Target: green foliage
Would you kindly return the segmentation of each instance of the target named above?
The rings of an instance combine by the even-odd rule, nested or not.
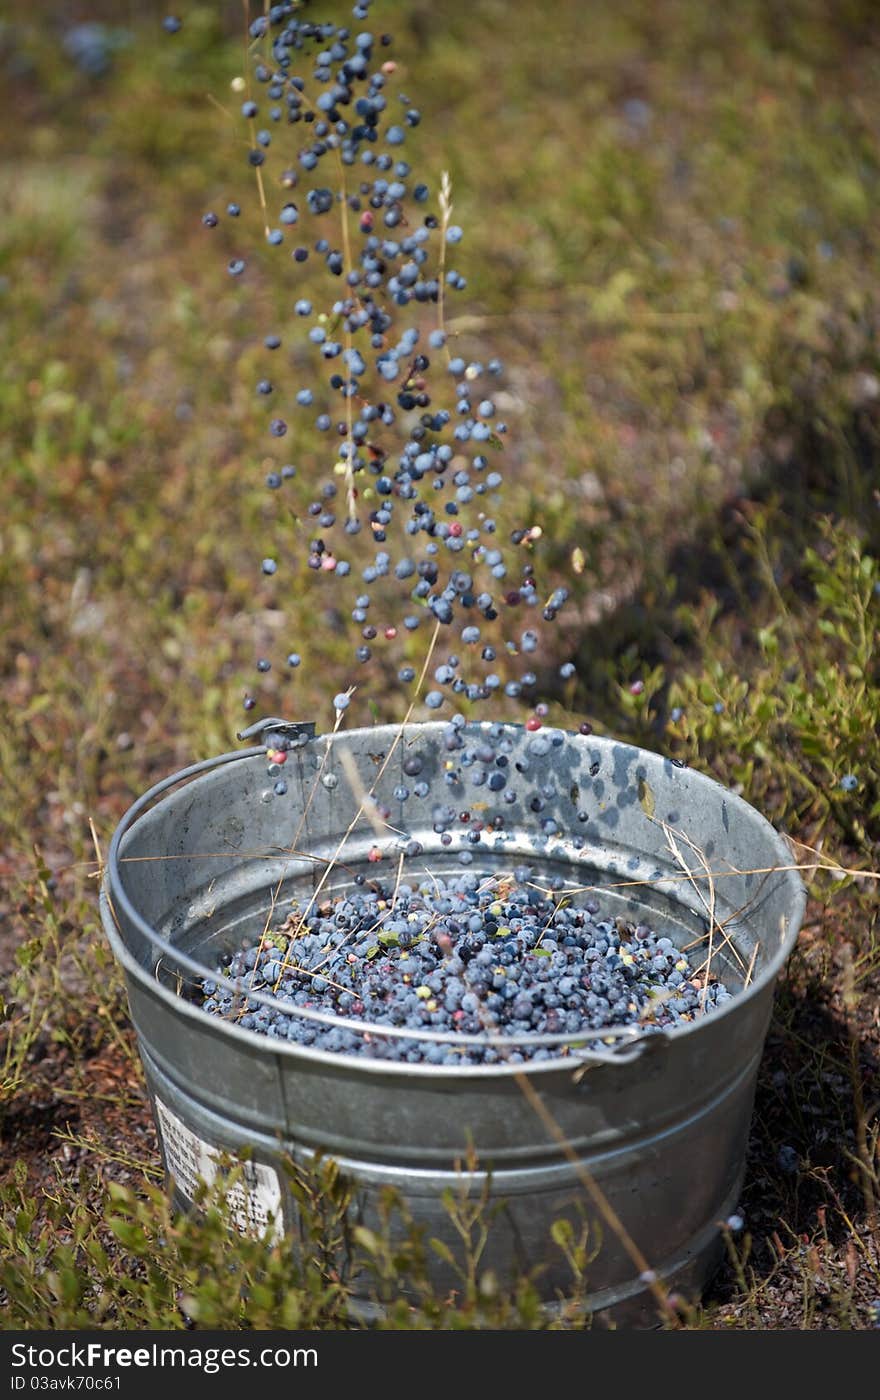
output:
[[[479,1263],[498,1204],[490,1206],[487,1190],[470,1200],[465,1186],[450,1193],[445,1203],[453,1234],[461,1237],[460,1249],[431,1238],[429,1248],[449,1266],[450,1290],[437,1290],[428,1278],[424,1238],[400,1196],[389,1187],[383,1194],[376,1229],[353,1223],[351,1189],[331,1159],[319,1159],[307,1170],[288,1162],[285,1175],[297,1205],[296,1227],[288,1239],[243,1235],[235,1229],[228,1201],[244,1170],[235,1164],[210,1190],[202,1185],[192,1215],[174,1213],[166,1190],[142,1181],[136,1189],[102,1178],[97,1193],[85,1170],[71,1186],[33,1198],[23,1161],[15,1165],[10,1182],[0,1188],[0,1286],[5,1292],[4,1325],[10,1328],[43,1329],[121,1328],[328,1329],[372,1324],[393,1329],[505,1328],[582,1328],[591,1324],[583,1308],[589,1266],[599,1250],[588,1248],[590,1226],[561,1219],[553,1225],[550,1236],[572,1268],[572,1287],[554,1318],[543,1312],[534,1281],[524,1276],[513,1288],[502,1288],[494,1272]]]
[[[27,1190],[24,1170],[17,1170],[13,1183],[0,1190],[3,1214],[0,1218],[0,1280],[7,1295],[6,1326],[49,1329],[105,1327],[143,1329],[179,1328],[190,1324],[210,1328],[309,1328],[339,1325],[340,1286],[323,1277],[316,1263],[300,1271],[293,1265],[286,1245],[236,1235],[225,1206],[226,1193],[234,1187],[242,1169],[238,1167],[211,1193],[203,1192],[200,1214],[190,1217],[173,1214],[166,1191],[143,1183],[136,1192],[111,1181],[93,1203],[85,1177],[78,1183],[79,1191],[34,1201]]]
[[[753,632],[755,647],[747,657],[735,648],[736,622],[720,617],[717,602],[707,597],[699,611],[696,628],[706,639],[702,668],[678,674],[668,689],[668,706],[684,711],[679,719],[667,721],[667,733],[677,752],[694,765],[706,767],[792,831],[808,823],[818,836],[830,826],[837,841],[844,839],[868,852],[880,837],[880,565],[864,548],[853,524],[823,522],[816,542],[804,549],[803,560],[811,592],[804,598],[781,596],[768,564],[766,521],[755,520],[752,539],[756,557],[767,565],[768,596]]]
[[[56,884],[40,850],[35,847],[32,873],[15,887],[24,920],[23,938],[15,948],[15,965],[0,1001],[0,1126],[9,1107],[34,1087],[33,1061],[47,1041],[77,1056],[88,1047],[92,1053],[109,1037],[127,1064],[133,1064],[132,1046],[118,1028],[125,1004],[121,976],[109,949],[99,940],[93,905],[79,898],[74,907],[74,917],[82,922],[70,922],[65,905],[57,898]]]

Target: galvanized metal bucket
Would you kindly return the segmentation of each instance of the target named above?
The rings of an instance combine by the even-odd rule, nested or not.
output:
[[[548,1306],[571,1293],[572,1273],[550,1233],[555,1219],[590,1217],[602,1242],[588,1272],[587,1308],[625,1326],[656,1323],[657,1305],[633,1258],[643,1257],[664,1286],[695,1295],[718,1260],[722,1224],[737,1206],[757,1072],[771,1012],[774,982],[795,943],[806,896],[783,840],[756,810],[710,779],[650,752],[605,739],[543,729],[543,745],[521,726],[504,726],[520,788],[517,802],[503,808],[503,826],[481,842],[470,870],[492,873],[525,862],[556,889],[600,885],[602,910],[660,928],[681,947],[712,936],[713,965],[735,996],[705,1017],[664,1032],[621,1031],[538,1062],[455,1066],[390,1062],[312,1050],[255,1033],[202,1011],[187,990],[216,968],[218,955],[259,937],[270,911],[324,881],[328,893],[349,886],[377,841],[363,797],[370,792],[391,812],[392,850],[418,840],[422,852],[406,862],[407,875],[460,870],[458,844],[443,846],[431,813],[439,790],[464,807],[487,792],[448,782],[442,722],[315,734],[311,726],[269,721],[264,744],[195,765],[152,787],[126,814],[113,837],[101,897],[103,926],[123,971],[174,1198],[190,1206],[199,1176],[213,1178],[221,1151],[251,1159],[235,1204],[241,1227],[275,1217],[276,1229],[294,1232],[297,1214],[281,1159],[308,1164],[318,1152],[333,1156],[354,1185],[352,1219],[376,1230],[383,1187],[396,1187],[416,1223],[456,1252],[460,1244],[442,1197],[447,1188],[486,1194],[498,1206],[480,1264],[503,1284],[534,1270]],[[284,798],[272,795],[265,753],[283,736],[290,745]],[[402,803],[392,794],[416,754],[431,791]],[[354,1304],[368,1315],[372,1300],[364,1280],[349,1279]],[[584,1180],[588,1178],[623,1228],[610,1230]],[[439,1256],[430,1266],[439,1289],[454,1281]],[[546,793],[540,820],[528,801],[537,781]],[[542,1107],[522,1091],[524,1069]]]

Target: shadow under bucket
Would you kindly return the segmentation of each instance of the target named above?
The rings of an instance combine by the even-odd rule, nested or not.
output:
[[[251,1157],[238,1198],[240,1226],[274,1217],[296,1242],[297,1210],[282,1163],[288,1158],[307,1166],[318,1152],[332,1156],[353,1185],[351,1221],[380,1231],[382,1188],[395,1187],[416,1225],[456,1253],[461,1243],[442,1198],[448,1189],[488,1195],[494,1216],[480,1264],[504,1286],[529,1273],[547,1306],[559,1306],[572,1290],[572,1272],[551,1233],[555,1220],[588,1221],[599,1250],[588,1269],[585,1308],[620,1326],[650,1325],[658,1321],[658,1304],[636,1261],[644,1259],[664,1288],[695,1296],[720,1258],[721,1225],[737,1207],[758,1067],[771,1013],[774,981],[795,944],[806,894],[784,841],[755,809],[717,783],[658,755],[613,741],[544,728],[541,742],[519,725],[491,726],[503,738],[519,796],[503,809],[503,826],[472,847],[471,872],[488,876],[524,863],[555,892],[595,885],[603,916],[647,923],[683,948],[700,941],[733,998],[705,1016],[660,1032],[634,1028],[556,1038],[551,1059],[524,1063],[416,1065],[310,1049],[251,1031],[200,1009],[191,990],[203,977],[215,977],[219,956],[260,935],[274,908],[314,890],[338,855],[340,862],[321,889],[331,896],[350,886],[355,872],[377,873],[368,858],[377,833],[359,809],[366,791],[390,809],[389,855],[416,840],[422,850],[405,865],[406,875],[460,874],[464,837],[442,846],[431,811],[438,799],[464,806],[495,795],[447,780],[443,722],[315,734],[310,727],[269,722],[291,745],[285,769],[288,793],[277,798],[266,775],[266,745],[219,757],[169,777],[134,803],[113,836],[101,898],[103,926],[126,977],[130,1005],[175,1201],[189,1207],[199,1175],[212,1178],[221,1152]],[[402,802],[393,795],[414,755],[430,791]],[[363,1278],[350,1277],[352,1309],[368,1317],[376,1305]],[[440,1295],[456,1283],[447,1263],[430,1252],[429,1274]],[[528,804],[537,781],[548,795],[539,819]],[[479,740],[490,725],[474,722],[461,731],[466,740]],[[524,1035],[507,1041],[508,1049],[539,1038]]]

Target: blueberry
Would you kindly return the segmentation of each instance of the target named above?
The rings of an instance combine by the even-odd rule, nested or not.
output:
[[[800,1156],[794,1148],[787,1144],[782,1144],[777,1151],[777,1164],[780,1170],[787,1175],[793,1175],[797,1173],[800,1167]]]

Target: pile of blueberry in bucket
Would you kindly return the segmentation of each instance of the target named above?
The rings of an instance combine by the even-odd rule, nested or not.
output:
[[[525,866],[505,875],[468,873],[394,882],[366,881],[311,903],[293,904],[283,926],[266,933],[255,945],[225,956],[214,980],[202,982],[203,1008],[243,1028],[314,1049],[416,1064],[442,1065],[537,1061],[572,1053],[572,1046],[600,1047],[610,1028],[627,1027],[646,1033],[685,1024],[732,999],[721,980],[648,926],[601,915],[598,901],[547,889]],[[325,1013],[353,1023],[369,1023],[370,1029],[321,1024],[301,1012]],[[248,994],[269,993],[291,1008],[272,1010]],[[388,1035],[388,1027],[406,1030],[405,1036]],[[559,1037],[555,1043],[537,1043],[542,1036]],[[424,1039],[424,1033],[445,1035],[445,1039]]]

